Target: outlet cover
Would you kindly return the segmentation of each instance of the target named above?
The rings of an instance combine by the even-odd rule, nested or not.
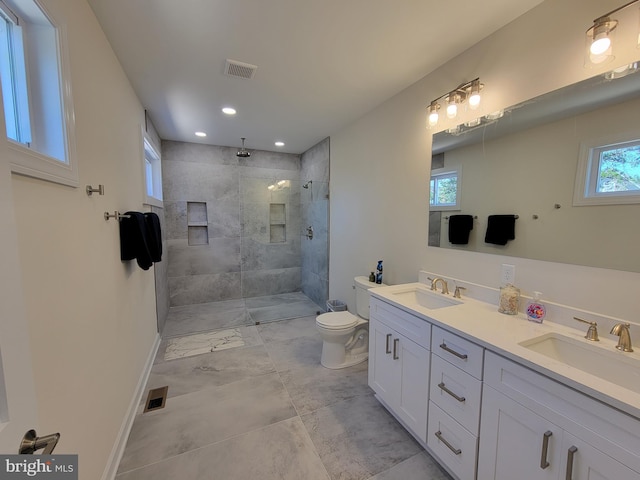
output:
[[[515,266],[510,264],[502,264],[501,273],[501,285],[511,284],[515,284]]]

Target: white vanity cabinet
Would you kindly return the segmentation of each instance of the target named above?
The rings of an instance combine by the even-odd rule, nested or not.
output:
[[[431,324],[372,297],[370,304],[369,342],[369,384],[376,393],[380,401],[422,442],[426,442],[429,366],[429,345]]]
[[[430,393],[427,445],[447,467],[454,474],[461,480],[475,480],[482,387],[483,348],[444,329],[432,326]]]
[[[518,364],[490,352],[486,354],[477,479],[486,480],[536,480],[540,479],[575,480],[608,479],[613,480],[640,480],[640,421]]]

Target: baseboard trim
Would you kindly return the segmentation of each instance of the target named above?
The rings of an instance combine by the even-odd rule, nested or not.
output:
[[[120,430],[113,447],[103,474],[100,480],[114,480],[116,475],[119,464],[124,452],[128,438],[130,432],[140,403],[144,394],[145,387],[152,368],[162,338],[157,334],[138,382],[136,389],[132,398],[126,415],[122,422]]]

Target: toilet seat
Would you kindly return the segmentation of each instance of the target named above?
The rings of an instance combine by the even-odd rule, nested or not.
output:
[[[347,311],[341,312],[330,312],[319,315],[316,319],[316,323],[323,328],[330,330],[336,330],[347,329],[355,326],[359,322],[359,317],[356,316]]]

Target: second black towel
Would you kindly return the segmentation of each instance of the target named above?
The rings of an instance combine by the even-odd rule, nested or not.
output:
[[[515,240],[515,223],[517,216],[512,214],[508,215],[492,215],[488,216],[487,228],[484,242],[499,245],[506,245],[509,240]]]

